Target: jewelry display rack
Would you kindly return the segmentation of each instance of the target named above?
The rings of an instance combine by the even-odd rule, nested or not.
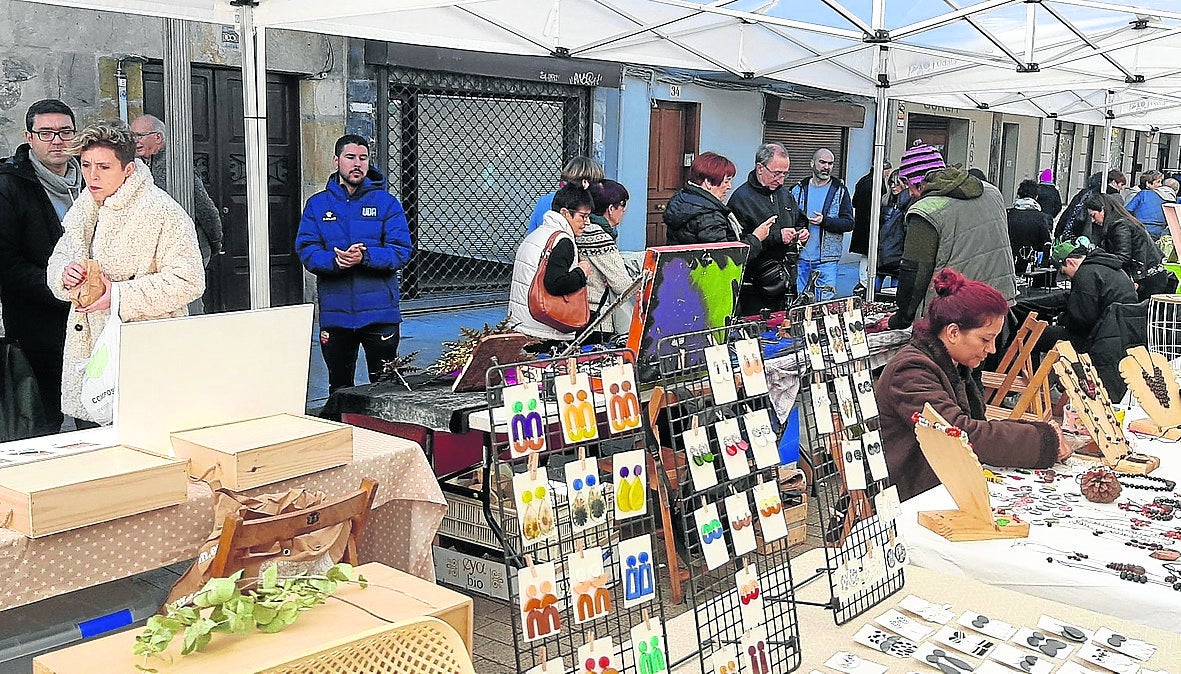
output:
[[[771,408],[763,366],[760,323],[743,323],[719,330],[693,332],[663,338],[658,346],[660,381],[667,404],[662,437],[673,451],[660,453],[666,462],[660,476],[682,518],[683,550],[688,574],[686,602],[694,617],[699,650],[685,659],[696,659],[703,674],[744,671],[758,674],[795,671],[801,664],[800,635],[790,566],[787,521],[779,482],[778,423]]]
[[[502,540],[508,574],[517,671],[556,674],[625,670],[661,673],[670,669],[661,592],[657,579],[655,509],[649,502],[648,430],[643,421],[634,371],[635,357],[629,349],[491,367],[487,375],[487,398],[493,432],[486,462],[492,504],[488,522]],[[519,534],[504,528],[513,519]]]
[[[1088,354],[1078,354],[1069,341],[1058,341],[1055,347],[1061,357],[1054,363],[1054,369],[1065,389],[1071,405],[1077,414],[1079,422],[1086,430],[1099,448],[1102,463],[1118,472],[1134,474],[1149,474],[1159,466],[1160,462],[1158,457],[1133,452],[1121,425],[1116,416],[1112,401]],[[1075,454],[1081,458],[1088,458],[1083,454]]]
[[[1151,423],[1138,426],[1133,422],[1129,426],[1134,429],[1174,441],[1181,440],[1181,389],[1167,357],[1143,346],[1127,349],[1127,356],[1120,361],[1119,368],[1121,376],[1148,416]]]
[[[818,501],[820,523],[825,540],[826,567],[804,583],[827,574],[832,598],[825,606],[832,610],[835,623],[845,624],[904,587],[903,567],[908,557],[905,546],[898,538],[894,519],[899,513],[897,490],[891,485],[885,464],[860,298],[848,298],[836,301],[797,307],[790,311],[791,335],[804,346],[797,353],[797,371],[802,372],[798,407],[800,411],[800,458],[811,474],[811,482]]]

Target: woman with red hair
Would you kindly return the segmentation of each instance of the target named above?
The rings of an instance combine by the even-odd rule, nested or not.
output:
[[[915,323],[912,341],[890,360],[876,384],[875,391],[879,406],[881,435],[891,478],[897,486],[900,499],[906,500],[939,484],[939,480],[926,460],[918,444],[911,419],[928,402],[949,424],[965,430],[981,463],[1002,467],[1046,468],[1072,454],[1055,422],[1033,422],[1021,420],[986,420],[984,398],[971,373],[989,354],[995,353],[995,342],[1009,308],[1005,297],[993,287],[978,281],[969,280],[957,271],[944,268],[932,282],[936,295],[928,307],[925,318]]]
[[[755,259],[761,254],[763,242],[768,236],[774,217],[764,222],[747,235],[742,235],[742,227],[723,201],[731,187],[731,182],[737,171],[733,162],[721,155],[707,151],[695,158],[691,164],[686,186],[670,199],[662,219],[667,228],[668,244],[689,244],[742,241],[750,246],[748,259]]]

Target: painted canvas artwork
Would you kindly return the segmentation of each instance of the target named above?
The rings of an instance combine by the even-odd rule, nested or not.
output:
[[[661,339],[684,333],[724,327],[734,313],[749,248],[746,244],[736,242],[647,248],[644,269],[652,279],[642,287],[634,311],[627,344],[637,355],[637,373],[642,381],[653,381],[657,375],[658,347]],[[694,352],[709,344],[707,336],[701,335],[696,344],[684,344],[686,351]]]

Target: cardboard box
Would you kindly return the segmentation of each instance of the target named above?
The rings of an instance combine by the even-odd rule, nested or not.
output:
[[[188,475],[185,461],[161,456],[119,445],[0,468],[0,524],[34,538],[111,520],[185,502],[187,498]]]
[[[221,485],[235,491],[244,490],[350,463],[353,457],[352,426],[303,415],[279,414],[253,419],[171,433],[171,442],[176,455],[190,459],[190,474],[199,479],[220,481]]]
[[[293,624],[277,634],[265,634],[255,630],[243,635],[214,634],[211,643],[204,652],[180,656],[183,634],[176,637],[162,659],[153,657],[145,664],[161,674],[208,674],[212,672],[233,672],[237,674],[256,674],[322,650],[326,647],[395,622],[425,615],[437,617],[456,629],[471,653],[473,609],[472,598],[377,563],[359,566],[359,571],[371,583],[367,589],[345,584],[324,604],[303,612]],[[142,657],[134,657],[131,651],[138,629],[92,640],[37,657],[33,669],[35,674],[92,674],[97,669],[106,674],[139,674],[135,667],[144,664]]]

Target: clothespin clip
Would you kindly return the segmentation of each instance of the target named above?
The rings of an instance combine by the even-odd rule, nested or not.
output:
[[[528,467],[530,480],[537,480],[537,473],[539,465],[539,455],[536,453],[532,453],[528,459]]]
[[[699,419],[698,415],[694,414],[691,421],[691,430],[697,431],[699,427]]]
[[[650,630],[652,629],[650,623],[651,617],[649,612],[647,608],[642,608],[642,618],[645,625],[646,629]]]
[[[584,543],[581,539],[575,541],[575,552],[579,555],[580,559],[585,556]]]
[[[588,630],[587,635],[586,646],[593,648],[594,642],[596,641],[595,636],[593,630]]]
[[[538,647],[538,656],[541,663],[541,672],[547,672],[548,659],[545,646]]]
[[[685,369],[686,351],[682,346],[679,350],[678,361],[679,365],[679,369],[683,370]]]
[[[533,562],[532,554],[526,554],[524,558],[526,563],[526,566],[529,570],[533,578],[535,579],[539,576]]]
[[[575,384],[577,380],[577,361],[576,357],[570,357],[566,359],[566,364],[571,385]]]
[[[585,446],[579,446],[577,452],[578,450],[578,459],[580,463],[584,462],[586,459],[586,451]]]

